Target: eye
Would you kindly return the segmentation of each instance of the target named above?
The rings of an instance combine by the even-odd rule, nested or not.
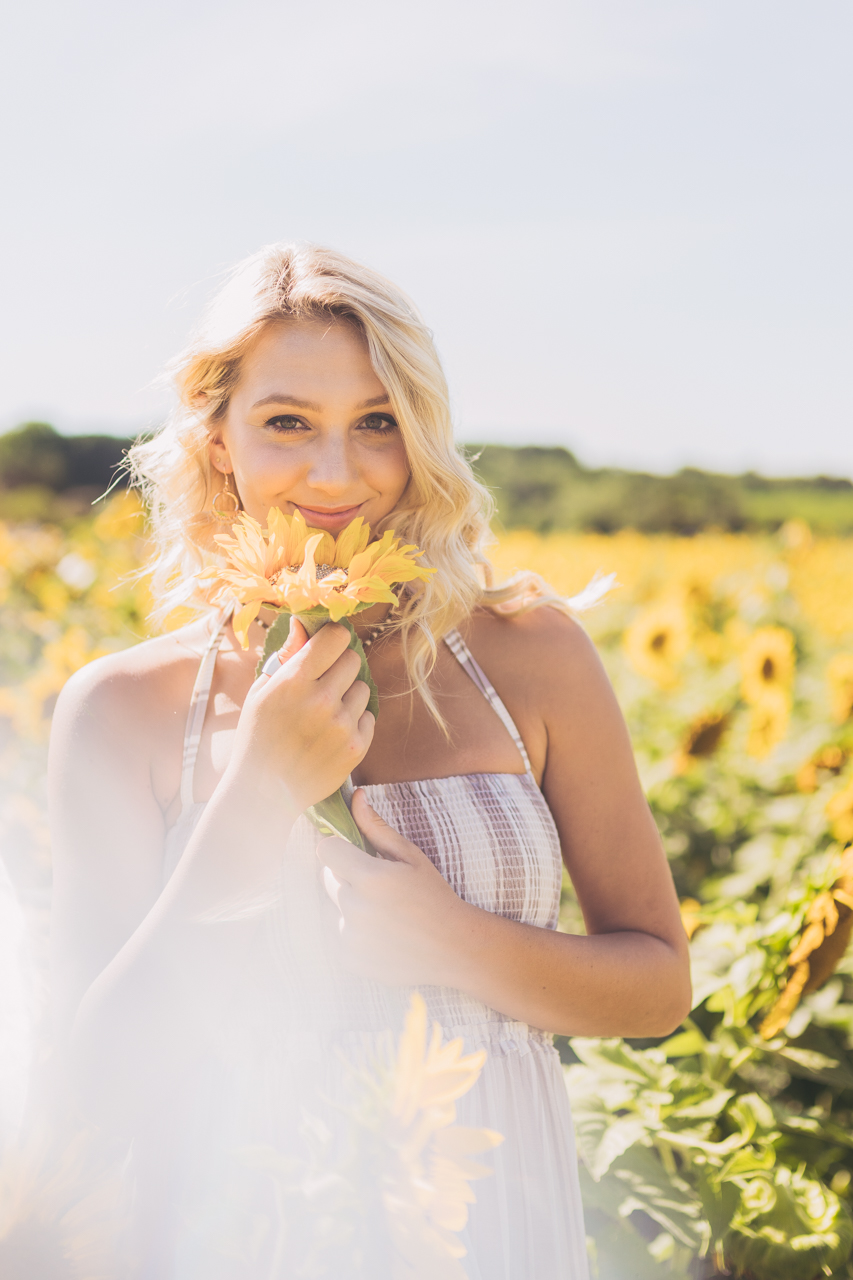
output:
[[[397,428],[397,424],[395,420],[391,415],[383,413],[373,413],[364,418],[360,424],[360,429],[364,429],[378,434],[389,433]]]
[[[282,434],[289,434],[293,432],[304,428],[305,425],[302,420],[292,415],[278,415],[266,421],[265,425],[275,431]]]

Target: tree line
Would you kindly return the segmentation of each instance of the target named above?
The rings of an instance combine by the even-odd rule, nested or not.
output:
[[[686,468],[670,476],[613,468],[588,468],[564,447],[483,445],[464,447],[479,478],[494,492],[500,527],[527,528],[542,533],[559,530],[587,530],[608,533],[629,527],[645,533],[694,533],[706,528],[752,532],[773,531],[792,518],[804,519],[816,533],[853,534],[853,482],[846,478],[821,476],[785,479],[770,478],[754,473],[731,475]],[[65,436],[48,424],[34,422],[0,435],[0,515],[9,518],[46,518],[51,512],[93,502],[112,485],[123,484],[122,462],[133,439],[102,434]]]

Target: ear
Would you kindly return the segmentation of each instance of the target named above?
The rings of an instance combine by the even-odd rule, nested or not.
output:
[[[220,435],[211,436],[208,444],[208,448],[211,466],[222,474],[231,474],[233,470],[228,450]]]

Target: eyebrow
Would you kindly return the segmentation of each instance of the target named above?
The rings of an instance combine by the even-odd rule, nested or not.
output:
[[[254,403],[252,407],[255,409],[272,404],[289,405],[315,412],[322,412],[321,406],[314,402],[303,400],[285,393],[274,393]],[[391,403],[386,395],[381,395],[366,400],[355,406],[356,410],[363,410]]]

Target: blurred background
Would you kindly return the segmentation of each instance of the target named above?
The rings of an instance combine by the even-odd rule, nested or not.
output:
[[[332,244],[380,269],[411,293],[434,332],[450,378],[460,439],[499,502],[494,560],[501,573],[528,565],[569,595],[601,571],[618,583],[587,620],[626,713],[647,795],[664,839],[691,941],[696,1006],[679,1034],[662,1043],[561,1041],[578,1129],[592,1271],[597,1280],[699,1280],[722,1273],[762,1280],[850,1276],[853,1101],[853,861],[853,443],[851,437],[852,9],[838,0],[807,6],[792,0],[434,0],[430,3],[149,0],[145,5],[35,0],[3,11],[0,45],[5,202],[0,402],[0,996],[0,1147],[21,1118],[33,1032],[44,1003],[51,866],[44,779],[50,716],[65,679],[86,662],[149,635],[144,509],[121,485],[102,500],[131,437],[160,423],[169,401],[160,373],[231,264],[269,241],[294,237]],[[584,922],[567,880],[560,927],[582,932]]]

